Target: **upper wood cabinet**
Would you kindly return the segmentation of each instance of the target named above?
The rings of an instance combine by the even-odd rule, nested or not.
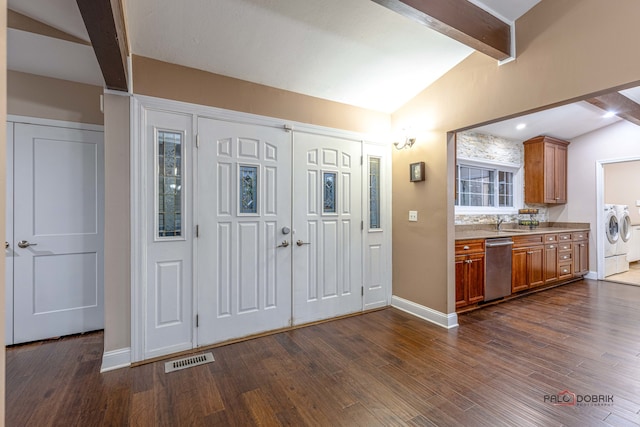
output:
[[[567,148],[569,142],[546,136],[538,136],[524,142],[525,198],[525,204],[563,204],[567,202]]]

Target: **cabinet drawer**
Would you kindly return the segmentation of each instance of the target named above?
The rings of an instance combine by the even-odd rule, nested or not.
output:
[[[562,234],[558,234],[558,241],[562,242],[563,241],[568,241],[572,240],[572,235],[569,233],[560,233]]]
[[[577,240],[584,240],[588,239],[589,233],[587,232],[576,232],[572,234],[572,240],[576,241]]]
[[[466,241],[460,241],[456,242],[455,247],[455,255],[461,255],[473,253],[480,253],[484,252],[484,240],[468,240]]]
[[[563,252],[566,251],[571,251],[572,249],[572,243],[565,242],[561,242],[560,244],[559,242],[559,251]]]
[[[564,264],[559,264],[558,268],[558,272],[559,276],[558,277],[560,280],[572,277],[573,274],[572,269],[572,264],[570,263],[562,263]]]
[[[570,252],[562,252],[558,254],[558,261],[559,263],[570,262],[572,259],[572,253]]]
[[[543,243],[543,235],[538,234],[536,235],[513,236],[514,248],[521,247],[534,246]]]
[[[544,243],[558,242],[558,234],[545,234],[544,237]]]

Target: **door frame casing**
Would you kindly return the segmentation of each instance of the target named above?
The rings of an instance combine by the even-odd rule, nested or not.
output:
[[[604,169],[605,165],[610,164],[621,163],[635,161],[640,161],[640,156],[629,156],[627,157],[602,159],[595,161],[596,177],[596,233],[595,237],[596,247],[596,275],[591,270],[585,277],[587,278],[601,280],[605,280],[604,270],[605,258],[605,227],[604,222],[605,218],[604,214],[605,196],[605,174]]]
[[[384,213],[385,235],[384,243],[388,249],[387,254],[386,302],[378,306],[390,305],[392,296],[391,275],[391,161],[390,144],[386,143],[378,136],[247,113],[142,95],[133,94],[130,98],[130,126],[131,225],[131,362],[138,362],[144,360],[145,348],[145,329],[146,307],[145,292],[147,280],[146,273],[148,259],[146,254],[147,250],[146,235],[148,214],[146,210],[147,168],[147,157],[150,151],[145,145],[144,123],[146,110],[156,110],[171,113],[192,115],[192,135],[197,139],[198,119],[205,118],[281,128],[291,131],[299,131],[354,140],[362,145],[361,153],[364,162],[366,155],[365,146],[370,145],[386,146],[388,155],[384,162],[383,172],[388,181],[383,183],[385,197],[382,208]],[[197,307],[198,295],[197,264],[198,260],[197,243],[194,237],[192,241],[192,290],[194,313]],[[197,162],[194,162],[191,173],[192,184],[191,193],[195,195],[198,190],[197,176],[198,176]],[[197,200],[192,196],[190,206],[190,221],[196,221],[198,213]],[[192,335],[193,339],[192,348],[198,343],[197,328],[193,318]],[[192,149],[187,154],[193,158],[198,154],[195,142]],[[365,228],[362,234],[362,256],[364,261]],[[363,176],[362,189],[364,195],[368,188]],[[369,208],[363,206],[363,221]],[[369,168],[362,167],[363,175]],[[362,301],[364,311],[365,297]]]

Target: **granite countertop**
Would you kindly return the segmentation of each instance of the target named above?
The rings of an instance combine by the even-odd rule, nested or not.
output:
[[[519,226],[513,223],[502,223],[500,232],[496,230],[496,226],[491,224],[473,225],[456,225],[455,240],[481,239],[527,235],[557,233],[569,233],[574,232],[589,231],[590,227],[589,223],[556,223],[544,224],[533,229],[527,227]]]

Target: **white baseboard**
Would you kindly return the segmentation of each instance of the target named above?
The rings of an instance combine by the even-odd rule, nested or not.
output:
[[[128,367],[131,365],[131,348],[123,348],[121,349],[115,350],[103,353],[102,365],[100,371],[102,373],[117,369]]]
[[[392,296],[392,306],[403,311],[447,329],[458,327],[458,317],[456,313],[446,314],[430,308],[396,296]]]
[[[590,271],[585,275],[582,277],[586,279],[598,280],[597,273],[598,272]]]

